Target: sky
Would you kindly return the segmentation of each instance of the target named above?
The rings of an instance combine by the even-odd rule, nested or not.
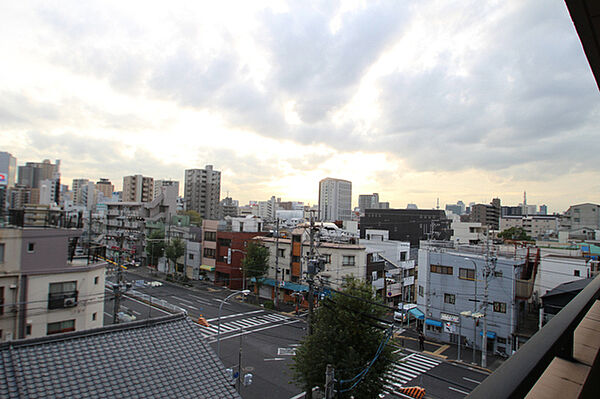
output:
[[[109,178],[120,189],[123,176],[135,174],[183,181],[184,170],[210,164],[222,172],[221,191],[244,203],[276,197],[314,204],[318,199],[318,181],[328,176],[353,181],[354,206],[359,194],[378,192],[381,199],[400,209],[412,202],[425,209],[458,201],[487,203],[499,196],[505,205],[518,205],[526,190],[528,204],[547,204],[550,212],[563,212],[571,203],[600,202],[599,122],[600,96],[564,0],[447,1],[169,1],[102,1],[26,2],[0,3],[0,151],[11,152],[19,164],[46,159],[61,159],[62,182],[70,185],[73,178]]]

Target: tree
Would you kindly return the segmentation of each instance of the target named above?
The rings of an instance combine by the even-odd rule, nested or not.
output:
[[[292,368],[294,380],[307,388],[307,392],[315,386],[324,388],[327,363],[334,366],[336,381],[353,380],[349,382],[343,382],[338,386],[340,398],[377,398],[383,387],[382,377],[395,358],[389,345],[383,345],[381,352],[377,355],[380,345],[387,342],[390,331],[383,331],[374,319],[383,317],[386,309],[373,303],[378,302],[371,287],[367,283],[351,278],[344,283],[341,293],[333,293],[331,298],[326,298],[315,313],[312,335],[305,337],[296,351]],[[362,378],[353,379],[371,363],[376,358]],[[357,385],[352,387],[358,381]]]
[[[159,230],[153,230],[147,238],[146,252],[149,259],[151,265],[155,266],[159,258],[163,255],[163,251],[165,247],[164,238],[164,233]]]
[[[175,271],[177,271],[177,259],[185,254],[185,246],[182,240],[177,237],[170,242],[166,248],[166,257],[173,262],[175,267]]]
[[[249,242],[246,250],[246,254],[242,261],[242,267],[245,278],[250,278],[254,277],[256,280],[257,293],[260,294],[260,288],[262,283],[262,279],[268,271],[269,249],[256,242],[252,241]]]
[[[531,237],[527,235],[527,232],[521,227],[511,227],[507,229],[498,234],[499,239],[500,238],[513,240],[526,241],[530,241]]]
[[[201,226],[202,221],[202,217],[201,216],[197,211],[192,210],[189,210],[179,213],[185,216],[189,216],[190,218],[190,223],[193,225],[197,226]]]

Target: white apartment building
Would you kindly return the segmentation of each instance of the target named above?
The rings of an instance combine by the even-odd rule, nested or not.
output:
[[[452,220],[451,228],[453,232],[451,239],[456,245],[461,244],[466,244],[475,245],[483,241],[487,233],[487,227],[478,222],[464,222],[460,220],[460,216],[449,212],[447,212]]]
[[[106,262],[97,260],[77,259],[70,256],[69,249],[74,247],[74,243],[81,234],[81,230],[53,228],[15,227],[0,228],[0,299],[2,303],[0,310],[0,341],[8,341],[14,339],[32,338],[70,331],[78,331],[102,326],[104,313],[104,287]]]
[[[331,178],[325,178],[319,182],[319,220],[324,221],[329,221],[334,222],[340,220],[352,220],[352,207],[351,203],[352,197],[352,183],[346,180]]]
[[[186,210],[193,210],[199,213],[203,219],[209,219],[214,220],[218,219],[219,215],[220,188],[221,178],[221,172],[214,170],[212,165],[206,165],[205,169],[189,169],[185,170],[185,185],[184,190],[185,206]]]

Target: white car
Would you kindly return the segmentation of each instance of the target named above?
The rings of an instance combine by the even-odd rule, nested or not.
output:
[[[159,287],[163,285],[163,283],[158,281],[152,281],[147,283],[147,286],[154,287]]]
[[[135,315],[124,312],[118,312],[117,315],[119,322],[131,322],[136,320],[136,316]]]

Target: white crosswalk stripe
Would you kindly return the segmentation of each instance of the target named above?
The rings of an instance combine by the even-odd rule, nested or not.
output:
[[[249,317],[232,320],[221,319],[220,334],[225,334],[236,331],[245,330],[250,330],[260,326],[292,320],[291,318],[283,315],[266,313],[260,314],[254,314],[257,312],[251,312],[253,315]],[[201,326],[203,335],[208,338],[218,335],[218,320],[211,319],[212,321],[209,327]]]
[[[420,375],[435,367],[441,363],[441,361],[416,353],[414,353],[399,360],[392,365],[383,378],[385,383],[384,388],[384,392],[387,394],[391,394],[397,389],[405,386],[410,381],[416,378]]]

